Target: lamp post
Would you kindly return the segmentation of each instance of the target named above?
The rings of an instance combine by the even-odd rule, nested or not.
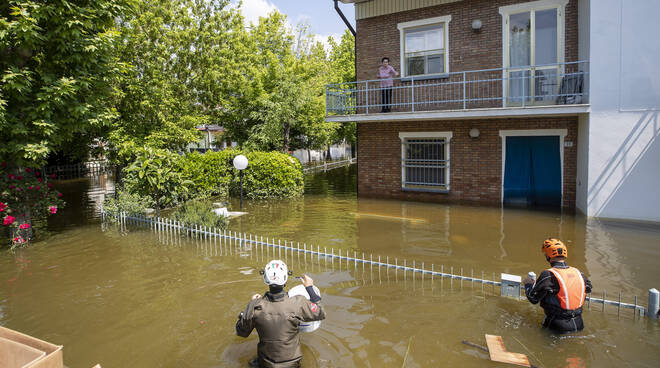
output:
[[[235,168],[239,170],[240,180],[240,209],[242,209],[243,184],[243,171],[248,165],[248,160],[246,156],[242,155],[237,155],[233,160],[233,164]]]

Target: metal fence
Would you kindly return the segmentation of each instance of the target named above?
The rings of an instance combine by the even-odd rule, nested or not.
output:
[[[96,161],[91,161],[74,164],[49,166],[44,168],[45,173],[48,175],[54,174],[58,179],[72,179],[90,176],[98,176],[107,173],[111,173],[114,168],[107,160],[94,160]]]
[[[370,114],[382,112],[411,112],[445,110],[462,110],[486,108],[526,107],[579,104],[588,103],[587,79],[589,74],[587,61],[578,61],[543,65],[463,71],[433,76],[417,76],[402,78],[394,78],[392,87],[383,87],[380,80],[370,80],[326,85],[326,114],[331,115]]]
[[[149,229],[169,239],[179,239],[184,236],[221,246],[215,249],[216,255],[221,254],[260,254],[263,258],[265,253],[267,257],[285,258],[297,255],[298,260],[324,262],[332,268],[351,270],[366,269],[387,272],[388,277],[392,272],[397,281],[401,276],[405,281],[409,278],[442,282],[447,278],[452,288],[455,282],[461,289],[464,285],[480,285],[482,290],[490,286],[494,295],[499,287],[501,295],[508,295],[504,288],[511,285],[505,278],[506,274],[502,274],[499,282],[494,272],[489,275],[482,271],[475,276],[475,270],[471,269],[469,274],[462,268],[456,269],[452,266],[429,264],[413,260],[401,259],[357,252],[311,245],[304,243],[272,238],[196,225],[189,225],[167,218],[121,213],[114,215],[102,211],[102,220],[113,219],[124,229],[131,225]],[[633,303],[625,302],[622,293],[618,292],[618,300],[608,300],[606,292],[602,290],[602,297],[595,297],[592,293],[587,295],[584,308],[588,310],[606,311],[606,305],[615,307],[619,316],[623,309],[632,309],[633,319],[648,316],[652,318],[658,318],[660,293],[655,289],[650,289],[647,308],[641,304],[636,295],[631,298]],[[514,297],[524,300],[524,292],[519,283]]]
[[[350,159],[338,161],[325,161],[321,164],[305,167],[303,169],[303,173],[305,174],[323,171],[323,172],[334,169],[351,165],[357,162],[357,158],[350,158]]]

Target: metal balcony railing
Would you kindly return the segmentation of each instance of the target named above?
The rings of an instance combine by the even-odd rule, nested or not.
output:
[[[413,112],[447,110],[458,110],[544,106],[582,104],[588,103],[588,61],[577,61],[553,64],[455,72],[434,76],[420,76],[392,79],[393,87],[382,87],[382,80],[370,80],[326,85],[326,114],[331,115],[370,114],[384,112]]]

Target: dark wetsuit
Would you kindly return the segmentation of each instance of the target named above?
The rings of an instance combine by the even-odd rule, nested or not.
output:
[[[236,326],[236,335],[247,338],[255,327],[259,335],[258,354],[258,361],[259,367],[270,368],[289,368],[300,367],[302,356],[298,327],[301,322],[319,321],[325,318],[325,313],[319,303],[320,299],[311,286],[306,288],[311,300],[307,300],[304,296],[297,296],[290,298],[284,290],[271,290],[262,297],[251,301],[247,306],[245,312],[240,313]]]
[[[553,273],[545,269],[538,277],[538,281],[534,284],[525,285],[525,292],[528,300],[533,304],[540,302],[541,307],[543,308],[546,316],[543,322],[543,327],[547,327],[556,332],[563,333],[583,330],[584,326],[581,315],[583,311],[581,307],[574,310],[566,310],[562,309],[557,293],[560,289],[559,283]],[[551,267],[563,269],[570,267],[563,261],[551,262]],[[585,293],[590,293],[592,288],[591,282],[581,273],[585,283]]]

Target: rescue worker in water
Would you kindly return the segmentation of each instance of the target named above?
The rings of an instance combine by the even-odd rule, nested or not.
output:
[[[584,328],[582,317],[582,309],[587,293],[591,292],[592,286],[590,281],[576,268],[568,266],[565,261],[568,255],[567,248],[561,240],[551,238],[544,241],[541,248],[551,267],[540,274],[537,282],[529,276],[523,281],[527,298],[533,305],[539,302],[546,315],[542,326],[559,333],[579,331]]]
[[[244,312],[240,312],[236,326],[237,336],[248,337],[255,327],[259,336],[257,361],[249,364],[263,368],[289,368],[300,367],[302,356],[298,326],[302,322],[320,321],[326,317],[322,307],[319,303],[321,298],[313,289],[313,279],[306,275],[301,276],[301,281],[310,297],[310,301],[300,295],[290,298],[284,289],[290,273],[285,263],[279,260],[271,260],[262,272],[265,283],[270,287],[263,297],[258,294],[253,295]]]

